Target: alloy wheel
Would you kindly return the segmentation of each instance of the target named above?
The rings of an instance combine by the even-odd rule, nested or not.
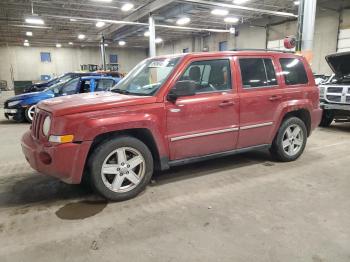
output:
[[[282,146],[285,153],[290,156],[294,156],[298,154],[301,149],[302,149],[304,141],[304,136],[301,127],[295,124],[293,124],[286,129],[283,136]]]
[[[101,171],[102,180],[105,186],[114,192],[119,193],[123,193],[128,192],[134,189],[142,180],[145,174],[145,160],[142,155],[139,151],[133,148],[129,147],[122,147],[115,150],[108,155],[105,159],[102,166]]]

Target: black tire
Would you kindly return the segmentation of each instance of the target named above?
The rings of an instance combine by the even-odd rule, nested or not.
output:
[[[334,115],[331,111],[327,110],[323,110],[321,122],[320,122],[319,126],[324,127],[329,127],[332,123],[334,119]]]
[[[307,130],[304,122],[300,119],[296,117],[292,117],[285,119],[281,125],[276,136],[270,149],[271,154],[280,161],[284,162],[288,162],[293,161],[299,158],[303,152],[305,148],[307,140]],[[303,138],[302,144],[299,151],[294,155],[292,156],[287,154],[283,148],[283,141],[286,130],[292,126],[298,126],[301,130],[301,131]]]
[[[28,121],[26,122],[32,123],[33,117],[31,114],[32,110],[35,110],[35,105],[30,105],[32,106],[27,107],[25,111],[25,119]]]
[[[141,141],[133,137],[127,136],[119,136],[111,139],[106,140],[101,144],[96,147],[90,155],[87,165],[89,174],[88,179],[94,191],[101,195],[105,198],[112,201],[122,201],[130,199],[136,197],[139,193],[143,191],[148,184],[153,174],[154,167],[152,154],[147,146]],[[101,171],[103,164],[105,160],[111,153],[117,149],[123,147],[127,147],[135,149],[141,154],[144,160],[144,174],[137,186],[129,191],[125,192],[115,192],[106,186],[102,179]]]

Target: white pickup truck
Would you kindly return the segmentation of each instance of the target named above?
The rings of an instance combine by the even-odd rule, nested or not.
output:
[[[323,114],[320,126],[327,127],[331,125],[333,121],[340,122],[350,122],[350,51],[345,53],[338,53],[327,56],[326,59],[331,68],[335,73],[334,77],[331,77],[327,82],[320,85],[320,99],[321,107],[323,110]]]

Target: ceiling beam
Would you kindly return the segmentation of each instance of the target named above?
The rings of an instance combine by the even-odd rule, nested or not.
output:
[[[218,2],[203,0],[183,0],[180,2],[186,2],[203,5],[210,6],[225,8],[231,9],[238,10],[253,12],[265,14],[270,15],[286,17],[297,17],[297,15],[293,14],[294,13],[275,11],[269,10],[256,8],[243,6],[237,5],[229,4]]]

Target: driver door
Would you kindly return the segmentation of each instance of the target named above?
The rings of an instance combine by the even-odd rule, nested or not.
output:
[[[233,89],[233,84],[231,76],[231,58],[200,61],[194,61],[189,64],[183,75],[178,81],[185,80],[191,80],[196,82],[196,93],[194,96],[180,97],[174,102],[166,101],[168,141],[170,150],[170,160],[175,160],[201,156],[221,152],[233,150],[236,146],[238,136],[239,114],[239,99],[237,94]]]

